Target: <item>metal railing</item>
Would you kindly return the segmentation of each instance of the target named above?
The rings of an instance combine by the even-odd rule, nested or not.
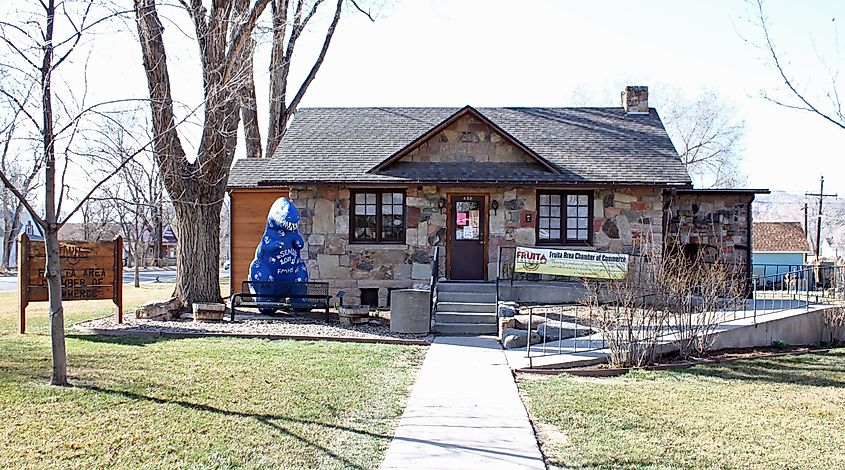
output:
[[[567,276],[531,273],[515,272],[514,266],[515,266],[516,246],[499,246],[498,253],[496,282],[496,300],[513,300],[511,299],[501,299],[501,287],[507,283],[512,288],[515,281],[550,282],[576,282],[581,280]]]
[[[710,311],[690,311],[685,319],[679,324],[677,314],[666,314],[657,324],[639,325],[633,333],[635,342],[639,344],[653,344],[657,341],[668,340],[679,334],[680,330],[698,322],[707,323],[711,328],[704,327],[702,331],[714,332],[716,327],[727,322],[752,318],[752,324],[757,325],[759,316],[797,309],[809,310],[813,306],[845,302],[845,266],[808,266],[801,269],[760,276],[756,275],[747,281],[749,288],[748,294],[730,298],[711,299],[707,303],[718,306]],[[537,306],[528,308],[528,325],[533,325],[538,316],[542,316],[542,322],[557,326],[557,336],[548,334],[550,328],[544,327],[540,343],[534,347],[529,343],[525,349],[529,361],[535,357],[565,354],[580,354],[605,350],[609,345],[601,332],[599,314],[582,302],[581,304]],[[704,301],[699,289],[692,288],[686,300],[691,304]],[[645,294],[637,300],[644,306],[658,294]],[[622,305],[609,301],[610,308],[614,309],[617,319]],[[630,300],[626,308],[632,309]]]
[[[812,267],[811,265],[807,265],[803,263],[797,264],[762,264],[756,263],[752,265],[752,276],[759,276],[762,278],[768,278],[771,276],[778,277],[776,276],[781,275],[796,271],[800,271]]]
[[[440,268],[441,246],[434,246],[432,250],[431,263],[430,293],[430,306],[429,327],[431,328],[432,321],[436,307],[437,297],[437,283],[440,276]]]

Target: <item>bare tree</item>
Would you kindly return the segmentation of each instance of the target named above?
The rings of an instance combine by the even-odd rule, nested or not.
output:
[[[690,95],[676,87],[664,84],[659,84],[651,87],[649,100],[652,107],[656,108],[674,145],[697,187],[728,187],[741,185],[746,180],[739,167],[743,157],[745,129],[745,122],[738,116],[736,106],[715,90],[703,88],[694,95]],[[608,102],[606,98],[615,95],[607,90],[596,90],[585,85],[575,87],[570,97],[571,102],[577,106],[618,106],[618,103]]]
[[[46,267],[49,302],[52,359],[51,384],[68,386],[58,231],[82,208],[84,203],[141,150],[144,145],[109,172],[81,166],[77,158],[88,153],[90,148],[87,135],[110,119],[109,110],[119,113],[118,106],[132,100],[115,100],[93,104],[86,103],[87,93],[85,75],[88,69],[70,59],[84,43],[83,37],[122,13],[94,0],[68,0],[58,3],[54,0],[17,4],[13,18],[5,17],[0,22],[1,69],[6,78],[0,85],[0,95],[20,119],[16,125],[28,127],[37,133],[44,173],[44,211],[38,211],[5,172],[0,171],[0,179],[30,214],[45,235]],[[81,78],[82,85],[70,86],[68,77]],[[93,183],[87,188],[75,187],[70,181]],[[85,174],[84,178],[71,178],[68,172]],[[71,205],[71,210],[62,211],[63,204]],[[78,192],[79,196],[72,197],[71,192]]]
[[[138,145],[138,136],[145,135],[148,123],[132,113],[124,113],[124,119],[106,123],[98,133],[98,148],[91,158],[93,165],[111,169],[117,172],[112,181],[103,187],[90,201],[108,208],[113,216],[112,220],[120,225],[131,264],[134,269],[134,287],[140,287],[140,268],[148,264],[148,255],[151,254],[154,261],[159,257],[162,218],[169,201],[163,188],[160,171],[150,152],[143,152],[127,163],[123,163]]]
[[[706,354],[715,341],[718,325],[726,320],[728,309],[744,304],[746,281],[742,267],[723,261],[721,246],[715,246],[690,254],[681,242],[679,234],[670,235],[665,246],[657,246],[650,242],[645,245],[646,250],[630,262],[628,276],[621,281],[586,282],[587,294],[582,302],[589,308],[592,322],[601,333],[609,351],[609,362],[616,367],[643,366],[653,363],[660,354],[669,350],[665,346],[674,345],[680,357],[686,359],[695,354]]]
[[[113,227],[115,219],[114,207],[106,201],[99,200],[92,197],[83,203],[79,211],[82,217],[81,230],[82,228],[81,238],[85,241],[95,241],[113,237]]]
[[[0,169],[19,190],[24,197],[29,199],[37,188],[39,181],[38,177],[40,173],[43,161],[36,149],[31,149],[29,145],[22,146],[17,155],[10,155],[9,151],[15,135],[17,114],[7,126],[3,134],[2,153],[0,157]],[[12,250],[16,241],[16,236],[20,233],[24,208],[23,204],[15,197],[13,193],[4,186],[0,189],[0,204],[2,204],[2,247],[0,247],[0,269],[8,270],[11,262]],[[23,155],[32,156],[32,159],[22,158]]]
[[[677,91],[673,92],[666,90],[666,96],[660,99],[661,118],[682,160],[697,186],[708,187],[727,187],[736,186],[744,181],[739,166],[742,156],[743,146],[742,142],[745,134],[745,123],[737,117],[736,108],[716,91],[711,89],[702,89],[696,97],[690,99]]]
[[[765,0],[748,0],[753,9],[752,24],[758,28],[762,37],[759,41],[751,41],[754,45],[764,51],[772,68],[783,83],[783,87],[773,92],[763,92],[763,98],[781,107],[811,113],[841,129],[845,130],[845,113],[840,92],[841,84],[839,74],[839,63],[829,64],[824,60],[820,59],[827,72],[826,83],[813,90],[809,87],[812,77],[804,77],[804,83],[793,74],[785,53],[778,48],[772,33],[772,26],[765,11]],[[838,55],[839,45],[835,44],[836,62],[842,61]],[[837,28],[834,21],[832,27]]]
[[[340,18],[345,0],[336,0],[332,18],[324,33],[322,46],[307,75],[294,93],[289,93],[289,76],[297,43],[324,0],[312,0],[308,3],[304,0],[273,0],[271,5],[273,28],[270,67],[270,80],[269,113],[266,152],[266,156],[272,156],[280,142],[291,119],[310,85],[316,76],[324,60]],[[353,7],[367,16],[371,20],[375,20],[369,10],[365,10],[354,0],[349,0]],[[248,138],[247,148],[249,156],[255,156],[255,148],[251,152]],[[258,136],[257,129],[245,134]],[[257,156],[261,156],[259,147]]]
[[[173,125],[176,119],[167,60],[167,49],[156,0],[134,0],[137,27],[151,101],[153,132],[155,136],[154,156],[161,170],[162,180],[174,205],[176,230],[178,234],[177,276],[174,296],[184,303],[220,301],[219,272],[220,212],[237,141],[237,132],[243,112],[245,119],[248,155],[260,156],[260,138],[255,117],[253,71],[253,33],[263,12],[270,6],[273,22],[273,43],[271,63],[270,124],[267,155],[274,151],[291,117],[322,64],[345,4],[349,2],[357,8],[356,0],[336,0],[333,18],[325,32],[322,48],[303,83],[289,101],[287,90],[290,67],[296,43],[324,1],[286,0],[221,0],[213,2],[209,10],[200,0],[179,0],[193,23],[202,66],[201,75],[204,83],[202,133],[195,155],[189,155]]]

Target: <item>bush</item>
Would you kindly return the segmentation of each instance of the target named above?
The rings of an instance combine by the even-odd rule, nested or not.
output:
[[[781,350],[785,349],[787,345],[784,340],[779,339],[775,339],[777,340],[772,341],[772,346],[774,349]]]

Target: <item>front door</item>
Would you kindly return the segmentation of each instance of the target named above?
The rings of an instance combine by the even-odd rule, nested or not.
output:
[[[453,280],[485,280],[485,239],[487,226],[486,213],[486,201],[484,196],[469,196],[451,195],[450,200],[449,223],[449,249],[447,255],[449,266],[449,278]]]

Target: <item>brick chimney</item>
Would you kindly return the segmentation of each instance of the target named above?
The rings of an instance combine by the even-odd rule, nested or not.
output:
[[[649,110],[648,99],[648,86],[626,86],[621,95],[622,106],[627,114],[648,114]]]

